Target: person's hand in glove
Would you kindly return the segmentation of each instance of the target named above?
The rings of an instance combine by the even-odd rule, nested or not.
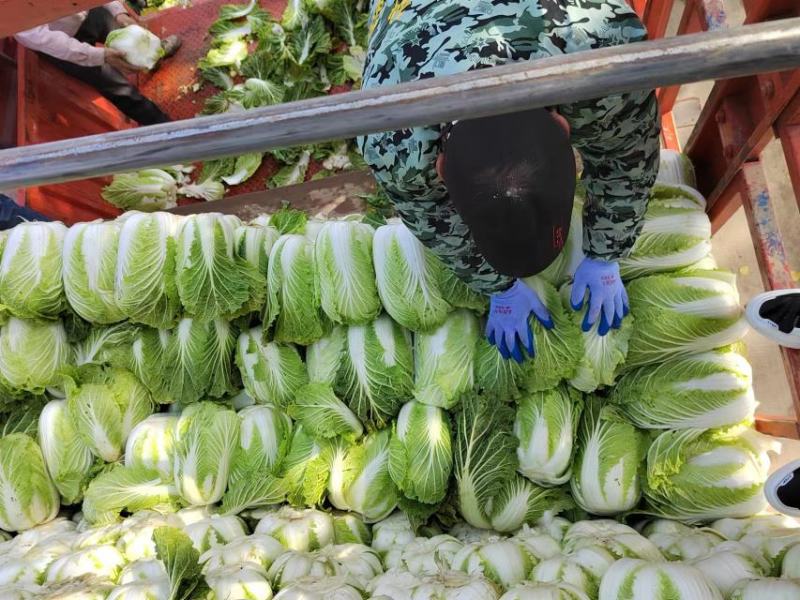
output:
[[[514,358],[518,363],[522,363],[524,359],[521,347],[525,348],[531,358],[535,354],[533,333],[530,326],[529,319],[532,312],[546,329],[552,329],[553,325],[549,312],[534,290],[530,289],[522,280],[517,280],[511,288],[506,291],[491,296],[490,306],[486,331],[486,335],[490,344],[495,345],[505,359]]]
[[[581,263],[576,271],[570,300],[573,309],[577,311],[582,309],[587,289],[589,293],[586,313],[583,321],[582,328],[584,332],[589,331],[599,318],[598,335],[605,336],[611,328],[618,329],[621,325],[623,318],[629,314],[628,297],[621,278],[618,263],[586,258]]]

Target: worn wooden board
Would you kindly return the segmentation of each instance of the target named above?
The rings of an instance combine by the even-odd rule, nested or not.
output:
[[[273,213],[287,203],[294,208],[306,211],[312,215],[329,216],[340,216],[364,212],[365,206],[361,197],[375,192],[375,181],[369,172],[360,171],[335,176],[283,188],[245,194],[209,203],[196,203],[176,208],[170,212],[183,215],[207,212],[219,212],[236,215],[246,222],[260,215]]]

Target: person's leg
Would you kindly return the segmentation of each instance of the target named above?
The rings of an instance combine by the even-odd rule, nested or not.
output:
[[[92,86],[127,116],[141,125],[148,125],[172,121],[156,104],[141,94],[137,88],[119,71],[108,65],[100,67],[85,67],[50,57],[46,57],[63,71],[72,76]]]
[[[7,230],[23,222],[34,221],[50,221],[49,218],[27,207],[20,206],[9,197],[0,193],[0,230]]]
[[[76,39],[89,44],[101,44],[105,43],[106,38],[111,31],[119,28],[118,24],[111,13],[103,7],[96,7],[88,11],[87,16],[77,33],[75,35]]]

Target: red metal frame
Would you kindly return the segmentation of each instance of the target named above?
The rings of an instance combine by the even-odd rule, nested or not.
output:
[[[28,0],[0,0],[0,15],[4,16],[0,22],[0,38],[12,35],[18,32],[85,10],[104,4],[108,0],[48,0],[40,2],[35,2]]]
[[[800,70],[716,82],[685,149],[696,168],[699,189],[707,197],[712,226],[715,232],[742,206],[745,210],[765,289],[797,287],[793,280],[759,157],[765,146],[776,136],[780,138],[797,199],[800,207]],[[790,385],[796,417],[757,414],[757,427],[765,433],[800,439],[800,351],[781,349]],[[687,0],[678,35],[725,26],[724,0]],[[800,15],[800,2],[796,0],[743,0],[747,24]],[[672,112],[680,87],[659,89],[665,147],[679,149]],[[653,7],[671,2],[648,0],[632,3],[648,26],[652,38],[664,34],[663,15]]]

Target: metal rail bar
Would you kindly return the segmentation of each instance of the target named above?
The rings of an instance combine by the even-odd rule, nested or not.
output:
[[[733,77],[800,66],[800,19],[791,19],[718,32],[658,40],[538,60],[393,86],[256,109],[243,113],[214,116],[20,148],[0,152],[0,187],[14,187],[84,178],[152,166],[192,161],[349,137],[369,133],[562,104],[639,89],[703,80]]]

